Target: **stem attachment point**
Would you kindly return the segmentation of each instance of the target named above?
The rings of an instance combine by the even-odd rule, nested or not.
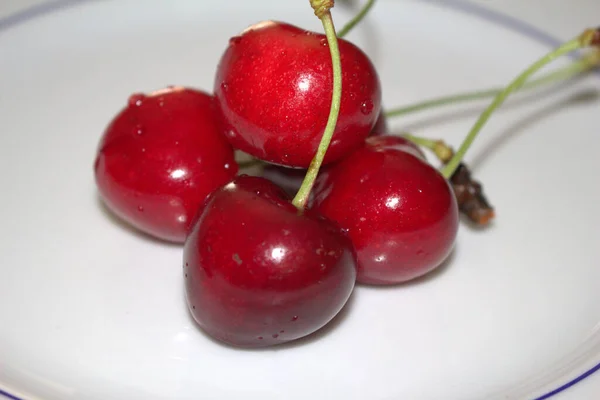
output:
[[[593,29],[588,29],[583,32],[580,37],[580,40],[584,47],[585,46],[595,46],[600,47],[600,26],[599,28]]]
[[[315,16],[316,15],[321,21],[327,13],[329,13],[330,9],[334,7],[334,0],[309,0],[312,8],[313,8]]]

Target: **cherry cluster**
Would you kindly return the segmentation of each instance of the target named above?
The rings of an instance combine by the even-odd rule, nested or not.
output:
[[[260,347],[287,342],[309,335],[327,324],[344,307],[356,284],[387,285],[403,283],[426,274],[440,265],[452,250],[458,232],[459,208],[450,180],[429,163],[419,146],[406,138],[390,134],[381,106],[381,84],[375,67],[364,52],[350,41],[336,38],[342,91],[336,105],[335,67],[329,37],[282,22],[266,21],[252,26],[231,39],[218,65],[212,93],[188,87],[170,87],[148,94],[134,94],[107,127],[101,140],[94,166],[96,182],[103,201],[115,214],[141,231],[162,240],[184,244],[183,266],[188,306],[197,324],[212,337],[235,346]],[[243,152],[266,165],[263,176],[241,175],[235,152]],[[291,179],[302,177],[302,185],[290,186],[298,192],[295,198],[269,175],[274,173]],[[328,143],[322,139],[328,128],[333,128]]]

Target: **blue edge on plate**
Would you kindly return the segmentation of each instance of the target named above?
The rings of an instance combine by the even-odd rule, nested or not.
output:
[[[562,41],[552,36],[525,22],[472,3],[462,0],[419,0],[421,1],[438,5],[442,7],[446,7],[482,18],[490,22],[508,29],[522,34],[536,41],[551,47],[555,47],[561,44]],[[29,21],[37,17],[45,15],[80,4],[98,0],[57,0],[44,3],[40,5],[29,8],[23,11],[4,18],[0,18],[0,32]],[[554,390],[532,400],[546,400],[568,389],[600,370],[600,363],[592,368]],[[18,397],[0,389],[0,395],[9,399],[16,400],[27,400],[22,398]]]

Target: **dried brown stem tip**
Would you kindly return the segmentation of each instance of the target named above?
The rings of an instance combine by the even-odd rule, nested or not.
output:
[[[599,27],[595,29],[594,34],[591,41],[591,45],[600,47],[600,27]]]
[[[483,193],[482,185],[478,182],[472,179],[471,174],[467,166],[462,162],[450,178],[450,182],[454,190],[460,212],[466,215],[471,221],[480,226],[486,226],[494,218],[495,214],[493,209],[488,202]]]
[[[599,28],[593,29],[588,29],[584,31],[580,37],[580,39],[581,43],[585,46],[591,46],[600,47],[600,26]]]
[[[334,7],[334,0],[309,0],[312,8],[313,8],[314,12],[315,15],[320,19],[322,19],[324,15],[328,13],[330,9]]]

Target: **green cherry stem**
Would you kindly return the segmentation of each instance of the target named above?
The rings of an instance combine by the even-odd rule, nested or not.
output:
[[[489,106],[484,110],[459,148],[450,161],[441,170],[442,175],[447,179],[451,177],[461,162],[465,154],[473,142],[477,135],[489,119],[494,111],[501,105],[510,94],[522,86],[527,80],[532,75],[549,63],[564,55],[574,51],[591,45],[595,45],[595,42],[600,42],[598,31],[589,29],[578,37],[567,42],[552,51],[535,62],[519,75],[507,86],[497,94]]]
[[[315,11],[315,15],[321,20],[325,31],[331,55],[333,67],[333,90],[330,111],[326,127],[319,145],[316,154],[312,160],[300,188],[292,202],[298,209],[303,210],[306,206],[311,191],[333,136],[338,119],[341,101],[342,87],[342,79],[341,62],[338,44],[338,40],[330,10],[333,6],[333,0],[327,1],[310,0],[312,6]]]
[[[443,163],[446,163],[450,161],[454,154],[452,148],[446,144],[443,140],[436,140],[412,135],[412,134],[405,133],[400,135],[417,145],[427,149],[434,153],[437,158]]]
[[[375,0],[368,0],[362,8],[354,18],[353,18],[345,25],[339,31],[337,37],[341,38],[347,35],[356,25],[362,21],[369,11],[373,6],[375,4]]]
[[[491,88],[461,94],[453,95],[427,100],[417,103],[388,110],[385,114],[387,118],[400,116],[436,107],[453,104],[489,98],[497,95],[503,89],[499,88]],[[541,86],[568,80],[575,77],[596,67],[600,64],[600,51],[595,50],[585,55],[581,59],[555,71],[549,73],[537,79],[526,82],[519,90],[533,89]]]

